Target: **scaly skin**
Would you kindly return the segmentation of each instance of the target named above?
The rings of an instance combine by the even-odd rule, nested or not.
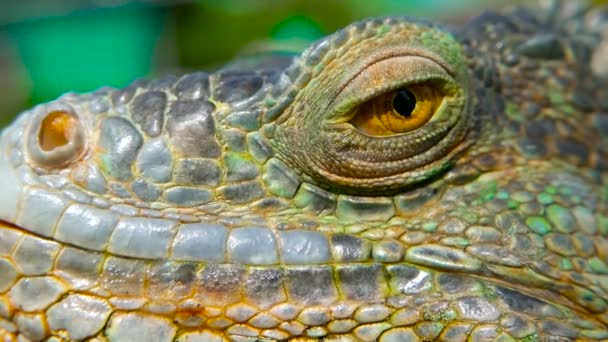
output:
[[[430,23],[404,18],[384,18],[361,21],[318,42],[298,57],[277,57],[231,64],[213,74],[201,73],[136,83],[122,90],[104,89],[86,95],[69,94],[23,113],[0,137],[0,333],[4,340],[187,341],[327,340],[400,341],[431,340],[608,340],[608,225],[607,188],[608,90],[597,66],[604,23],[597,13],[557,7],[515,11],[505,15],[486,13],[460,29],[450,30]],[[433,88],[443,100],[428,122],[406,132],[366,135],[352,120],[362,103],[415,84]]]

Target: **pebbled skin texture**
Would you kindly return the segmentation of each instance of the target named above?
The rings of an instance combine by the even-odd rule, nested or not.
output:
[[[0,135],[0,321],[0,336],[3,340],[188,341],[344,340],[348,341],[485,340],[608,340],[608,163],[608,92],[600,60],[607,25],[602,11],[552,2],[546,7],[483,14],[460,28],[448,28],[417,19],[393,17],[360,21],[314,44],[299,56],[276,56],[230,63],[218,71],[136,82],[124,89],[102,89],[90,94],[69,94],[25,112]],[[385,92],[431,79],[447,93],[443,105],[428,123],[411,132],[383,137],[366,137],[347,122],[354,107]],[[68,113],[76,122],[66,145],[41,151],[42,121],[50,113]]]

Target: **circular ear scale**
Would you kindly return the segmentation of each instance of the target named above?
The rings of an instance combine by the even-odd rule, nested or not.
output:
[[[42,120],[39,131],[39,138],[40,148],[45,151],[49,152],[66,145],[71,141],[74,129],[78,129],[78,123],[77,119],[67,112],[58,111],[50,113]]]
[[[84,134],[82,126],[79,119],[72,110],[66,108],[45,111],[38,114],[31,127],[28,137],[28,149],[31,159],[42,167],[53,168],[60,168],[74,161],[80,157],[84,149]]]

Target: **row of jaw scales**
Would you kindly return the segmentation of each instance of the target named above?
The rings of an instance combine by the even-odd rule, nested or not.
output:
[[[104,88],[87,95],[69,94],[24,113],[0,134],[0,339],[10,340],[182,341],[319,339],[382,341],[431,340],[606,339],[608,319],[608,224],[604,175],[605,148],[580,137],[608,137],[606,108],[595,100],[601,88],[586,66],[568,64],[582,48],[574,38],[552,39],[548,25],[528,11],[516,10],[509,16],[487,13],[452,35],[432,23],[402,18],[381,18],[359,22],[315,44],[299,57],[280,56],[258,62],[259,68],[244,70],[236,62],[212,74],[202,72],[152,81],[139,81],[122,90]],[[322,68],[352,52],[383,44],[385,36],[414,33],[440,45],[460,41],[471,88],[467,92],[473,117],[465,147],[450,155],[450,168],[416,186],[360,194],[325,183],[301,169],[301,156],[288,157],[274,138],[277,128],[289,120],[281,114],[307,110],[298,100],[305,87],[321,87]],[[76,112],[87,141],[81,159],[63,168],[46,168],[36,164],[28,144],[37,133],[35,121],[57,109]],[[542,89],[531,91],[531,79]],[[588,72],[589,78],[582,81],[579,72]],[[590,18],[569,18],[577,23]]]

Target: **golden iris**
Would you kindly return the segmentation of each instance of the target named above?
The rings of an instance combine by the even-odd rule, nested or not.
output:
[[[395,91],[383,94],[374,98],[359,106],[355,115],[349,122],[360,131],[371,136],[386,136],[404,133],[412,131],[422,126],[429,121],[440,105],[444,96],[437,88],[432,85],[426,84],[416,84]]]

